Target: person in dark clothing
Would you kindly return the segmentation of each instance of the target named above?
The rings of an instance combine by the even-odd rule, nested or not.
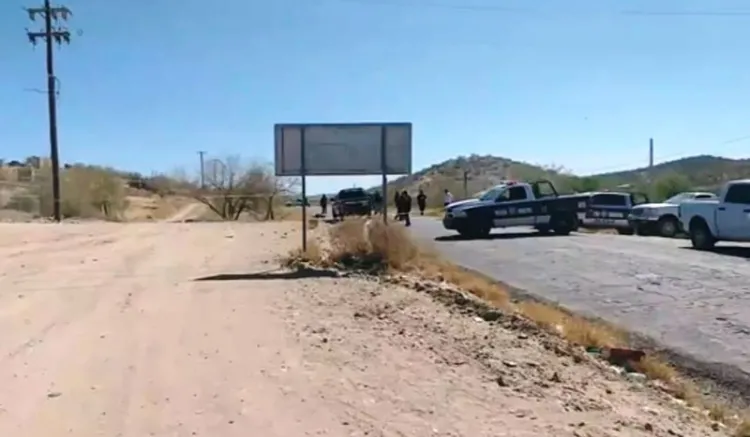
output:
[[[417,198],[417,202],[420,213],[423,217],[426,207],[426,196],[422,189],[420,189]]]
[[[395,195],[394,196],[394,204],[396,208],[396,213],[394,217],[395,221],[401,221],[402,217],[401,215],[402,213],[402,207],[403,205],[400,192],[396,191]]]
[[[373,193],[372,200],[372,207],[375,213],[377,214],[381,212],[383,207],[382,202],[383,200],[381,194],[377,191]]]
[[[320,201],[321,213],[324,218],[327,214],[327,210],[328,200],[327,195],[323,194],[320,199]]]
[[[403,220],[404,220],[407,227],[411,225],[410,216],[412,205],[412,199],[405,189],[401,194],[401,200],[402,210],[401,215]]]

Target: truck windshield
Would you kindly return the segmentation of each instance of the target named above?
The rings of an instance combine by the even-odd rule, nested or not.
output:
[[[494,187],[493,187],[483,193],[479,198],[479,200],[484,201],[488,201],[497,199],[506,189],[508,187],[505,185],[499,185]]]
[[[338,199],[343,200],[351,199],[360,198],[366,197],[366,194],[363,189],[351,189],[349,190],[344,190],[340,191],[338,195]]]

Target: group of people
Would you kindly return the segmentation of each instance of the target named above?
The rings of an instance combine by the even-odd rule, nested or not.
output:
[[[395,216],[395,220],[400,221],[404,221],[406,226],[410,226],[411,222],[410,217],[413,200],[406,190],[399,192],[397,191],[394,196],[394,202],[397,211]],[[420,215],[423,216],[426,209],[427,196],[421,188],[416,198]],[[374,192],[372,199],[373,209],[375,213],[383,211],[382,197],[379,192]],[[320,200],[321,213],[324,217],[327,213],[328,199],[324,193]],[[453,196],[448,189],[444,189],[444,207],[453,202]]]

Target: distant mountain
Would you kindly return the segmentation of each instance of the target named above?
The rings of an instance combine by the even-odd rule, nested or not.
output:
[[[750,159],[742,159],[738,160],[708,155],[703,155],[685,158],[658,164],[650,170],[646,167],[623,171],[584,176],[578,176],[557,168],[547,168],[501,157],[472,155],[467,157],[462,156],[436,164],[412,174],[391,181],[388,186],[390,195],[396,190],[407,190],[414,193],[421,187],[433,204],[438,204],[442,198],[442,191],[447,188],[458,198],[469,196],[495,185],[504,179],[532,180],[539,179],[548,179],[554,182],[559,192],[585,191],[599,189],[612,189],[627,184],[635,190],[646,192],[654,199],[669,196],[671,192],[692,189],[715,189],[727,180],[746,178],[750,178]],[[464,173],[468,178],[464,184]]]

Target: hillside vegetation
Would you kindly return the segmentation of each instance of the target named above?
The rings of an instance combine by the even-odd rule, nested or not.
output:
[[[63,218],[92,218],[118,221],[125,220],[158,220],[167,218],[191,204],[199,203],[210,212],[208,219],[235,220],[246,218],[257,220],[271,220],[279,218],[285,197],[296,185],[296,180],[276,178],[270,166],[254,163],[243,163],[239,157],[229,157],[211,160],[216,167],[200,181],[200,177],[189,178],[184,175],[155,174],[151,176],[120,171],[112,168],[81,164],[66,165],[60,170],[61,212]],[[14,166],[1,166],[0,181],[0,219],[50,217],[53,210],[51,167],[34,166],[13,160]]]
[[[644,168],[585,176],[578,176],[560,168],[539,166],[511,160],[503,157],[471,155],[467,157],[461,156],[429,167],[413,174],[399,178],[389,183],[389,199],[397,189],[416,193],[421,187],[425,192],[432,207],[441,204],[443,190],[447,188],[458,198],[472,196],[506,179],[531,180],[550,179],[561,193],[612,189],[628,185],[630,190],[646,193],[654,201],[662,200],[679,192],[689,190],[716,190],[726,180],[750,178],[750,159],[735,160],[716,156],[704,155],[680,159],[655,165],[651,170]]]

